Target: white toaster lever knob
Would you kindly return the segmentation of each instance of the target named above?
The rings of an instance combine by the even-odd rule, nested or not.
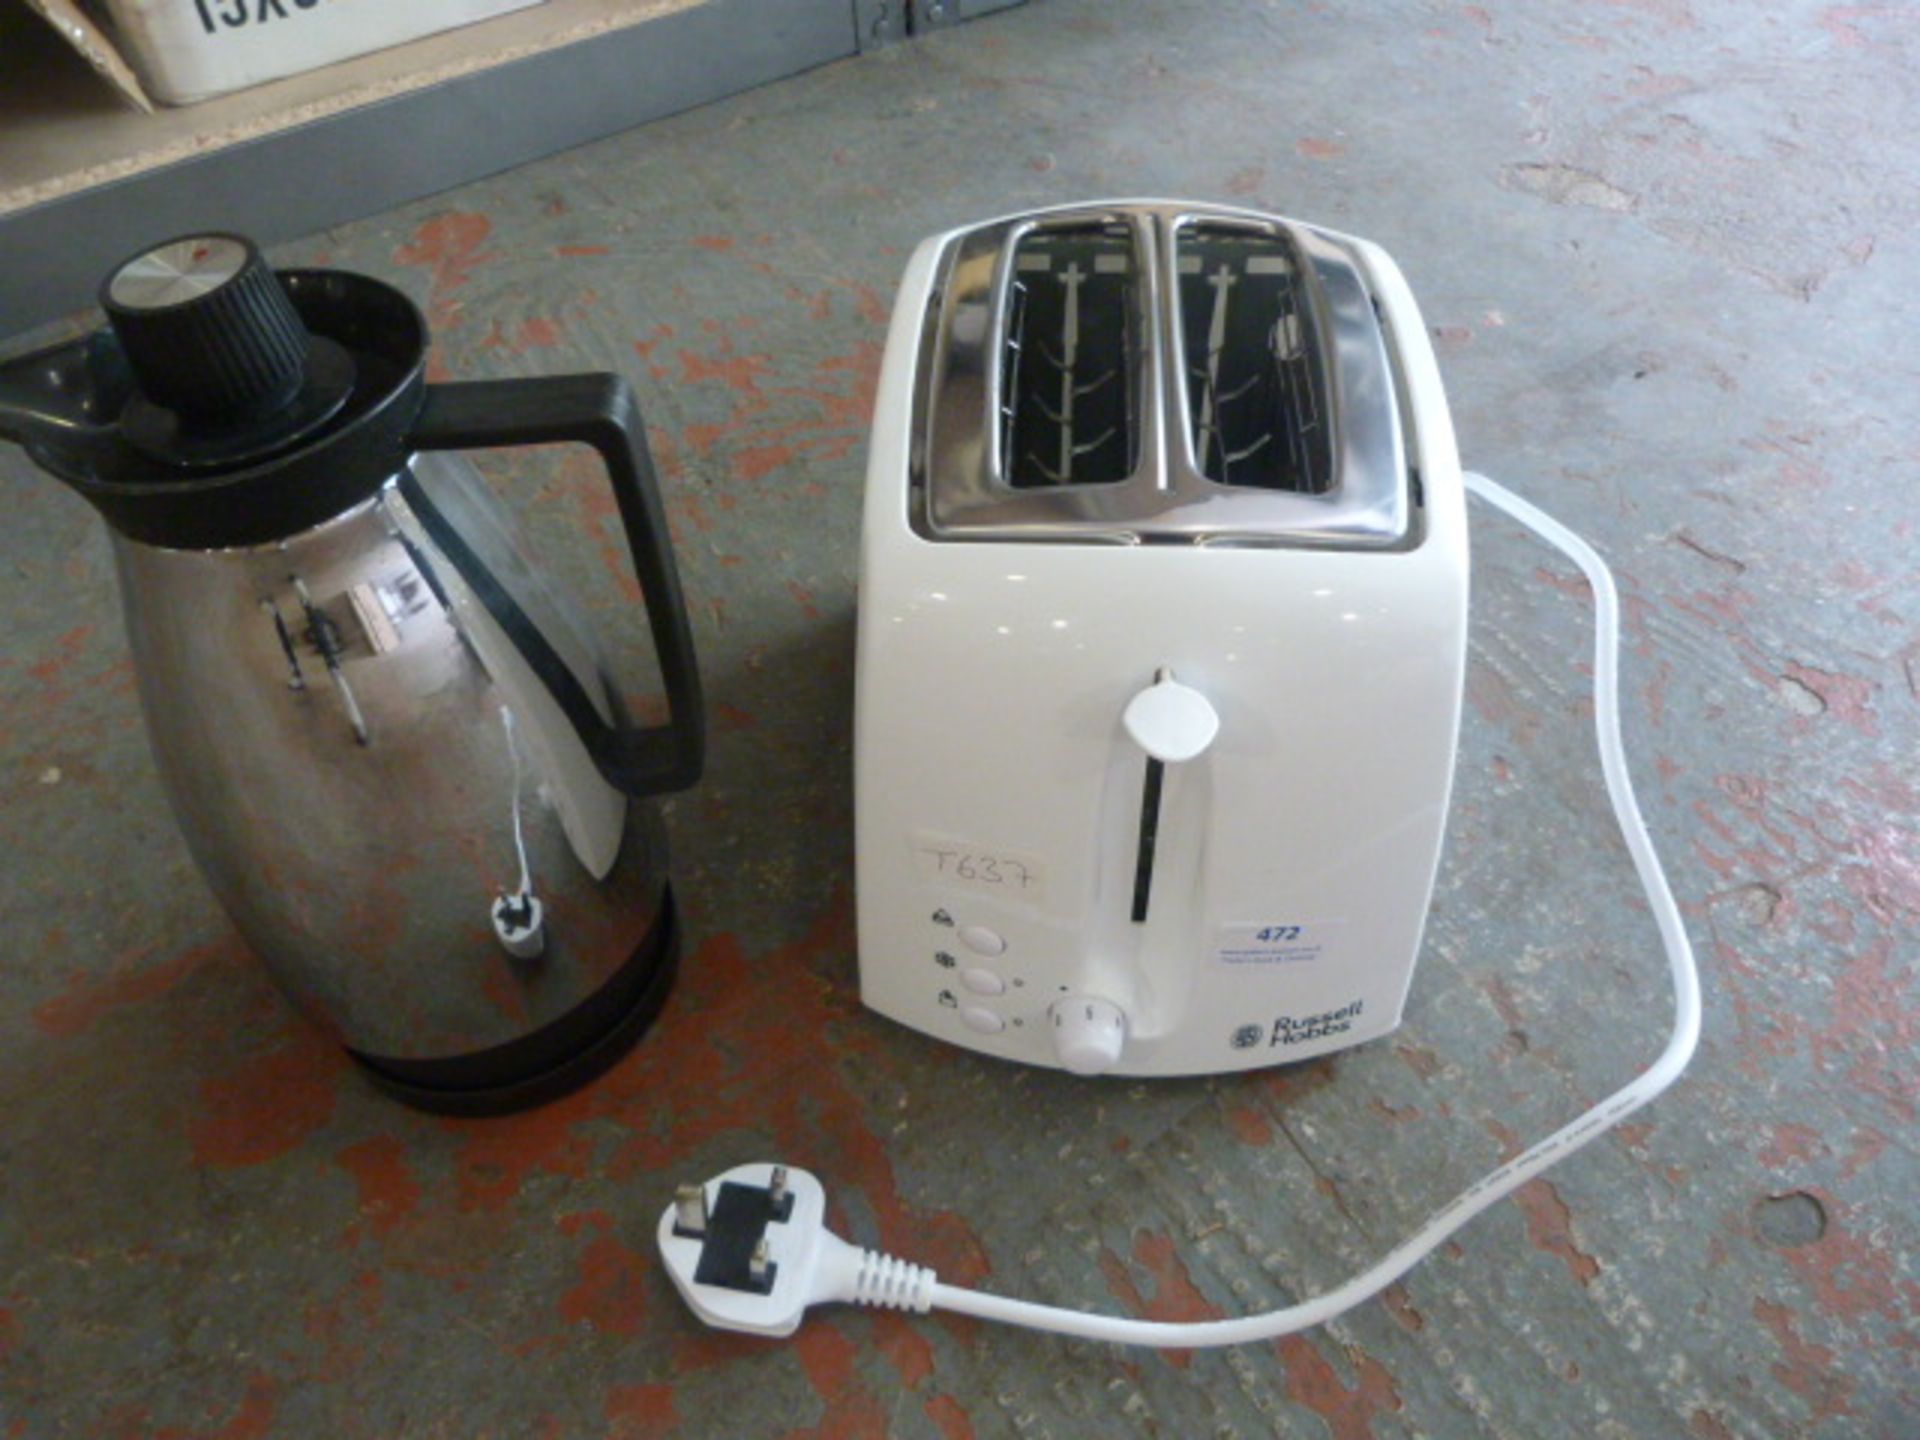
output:
[[[1126,1016],[1119,1007],[1103,999],[1084,996],[1071,996],[1055,1002],[1050,1011],[1056,1053],[1063,1067],[1077,1074],[1090,1075],[1105,1072],[1120,1058],[1126,1034]]]
[[[1179,763],[1195,759],[1211,745],[1219,730],[1219,715],[1202,693],[1173,679],[1164,669],[1154,683],[1135,695],[1124,710],[1123,722],[1129,735],[1151,758],[1168,763]]]

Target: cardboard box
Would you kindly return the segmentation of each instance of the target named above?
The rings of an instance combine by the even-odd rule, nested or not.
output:
[[[323,66],[430,34],[524,8],[542,0],[86,0],[86,5],[142,79],[147,93],[165,104],[182,105]]]

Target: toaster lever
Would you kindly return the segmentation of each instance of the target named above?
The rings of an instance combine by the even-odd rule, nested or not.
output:
[[[1137,693],[1124,710],[1123,722],[1130,737],[1153,759],[1167,763],[1182,763],[1200,756],[1213,742],[1219,730],[1219,715],[1202,693],[1174,679],[1170,670],[1159,670],[1154,683]]]

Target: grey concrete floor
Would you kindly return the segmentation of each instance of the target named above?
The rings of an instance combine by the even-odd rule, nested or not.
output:
[[[598,1085],[543,1111],[492,1123],[432,1120],[378,1098],[278,999],[193,874],[146,757],[102,531],[80,500],[0,455],[8,526],[0,544],[0,916],[0,1436],[1374,1436],[1910,1436],[1916,1434],[1920,814],[1920,565],[1915,556],[1920,21],[1912,8],[1708,0],[1327,6],[1235,0],[1149,6],[1049,1],[836,66],[280,250],[396,279],[430,309],[446,374],[472,378],[615,367],[633,378],[650,417],[698,626],[715,728],[710,778],[668,809],[692,940],[681,987],[655,1035]],[[1589,759],[1585,597],[1564,566],[1507,523],[1477,516],[1471,704],[1436,910],[1405,1027],[1394,1038],[1301,1071],[1170,1084],[1089,1083],[955,1054],[860,1012],[850,921],[850,632],[863,437],[891,285],[917,237],[991,212],[1128,191],[1241,200],[1372,236],[1401,260],[1434,328],[1466,456],[1587,533],[1617,567],[1628,606],[1628,736],[1644,800],[1705,965],[1706,1035],[1693,1072],[1634,1123],[1483,1217],[1380,1302],[1278,1345],[1188,1356],[1119,1351],[961,1323],[827,1313],[785,1345],[706,1335],[682,1311],[651,1255],[650,1225],[674,1180],[777,1154],[826,1175],[846,1230],[1000,1291],[1177,1319],[1276,1305],[1339,1280],[1504,1153],[1556,1125],[1655,1053],[1669,1009],[1658,953]],[[497,472],[554,567],[583,589],[625,666],[642,656],[589,472],[544,453]]]

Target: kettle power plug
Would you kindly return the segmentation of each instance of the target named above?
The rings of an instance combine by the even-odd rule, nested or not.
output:
[[[1428,906],[1452,776],[1465,657],[1467,493],[1515,518],[1580,566],[1595,596],[1595,731],[1610,802],[1656,921],[1676,994],[1673,1032],[1656,1062],[1617,1092],[1469,1188],[1371,1267],[1333,1291],[1265,1315],[1184,1325],[1078,1312],[947,1286],[923,1266],[850,1246],[824,1230],[821,1184],[798,1166],[748,1165],[682,1190],[659,1221],[659,1249],[679,1292],[707,1324],[771,1335],[791,1334],[811,1303],[840,1302],[962,1313],[1084,1338],[1178,1348],[1267,1340],[1326,1321],[1391,1284],[1469,1219],[1647,1103],[1680,1075],[1698,1042],[1701,997],[1691,947],[1630,786],[1618,718],[1618,602],[1607,567],[1581,538],[1484,476],[1461,473],[1438,371],[1414,300],[1393,261],[1365,241],[1254,212],[1160,202],[1110,202],[1017,216],[930,238],[911,259],[894,311],[876,404],[863,533],[855,746],[860,978],[868,1006],[951,1044],[1084,1074],[1195,1074],[1289,1063],[1374,1038],[1398,1025]]]

